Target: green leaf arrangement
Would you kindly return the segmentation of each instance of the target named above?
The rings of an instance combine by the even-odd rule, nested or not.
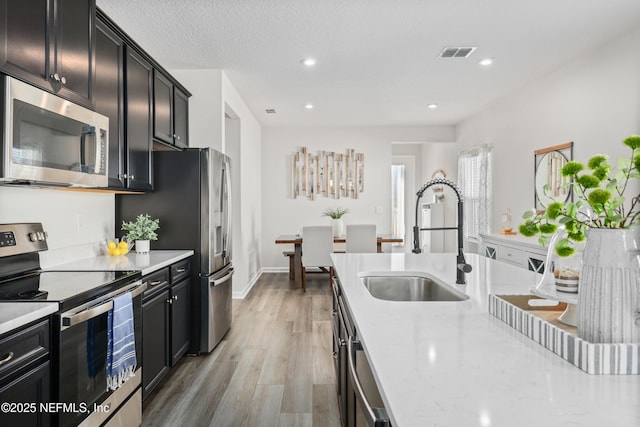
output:
[[[124,220],[120,229],[128,233],[124,236],[128,242],[139,240],[157,240],[158,236],[155,230],[159,229],[159,219],[151,219],[149,214],[139,214],[134,222],[126,222]]]
[[[570,179],[566,186],[571,186],[578,202],[551,202],[543,212],[530,210],[523,214],[524,223],[520,224],[519,229],[521,234],[528,237],[539,235],[539,243],[544,246],[550,237],[557,229],[559,224],[564,226],[567,232],[567,237],[559,240],[556,246],[556,253],[562,257],[571,256],[575,251],[574,242],[583,242],[586,238],[587,228],[599,228],[620,229],[640,225],[640,194],[631,195],[630,206],[625,207],[625,191],[632,187],[631,182],[640,179],[640,135],[631,135],[621,142],[631,149],[631,156],[620,158],[617,165],[617,171],[612,168],[607,155],[598,154],[590,158],[586,165],[576,161],[569,161],[561,170],[562,176]]]
[[[333,209],[329,208],[325,210],[322,214],[322,216],[327,216],[333,219],[338,219],[340,218],[347,213],[349,213],[349,210],[338,207],[339,208]]]

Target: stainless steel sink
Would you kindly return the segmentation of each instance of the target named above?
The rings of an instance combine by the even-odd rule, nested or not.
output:
[[[384,300],[395,301],[463,301],[469,299],[469,296],[443,283],[427,277],[415,276],[365,276],[361,278],[363,284],[373,297]]]

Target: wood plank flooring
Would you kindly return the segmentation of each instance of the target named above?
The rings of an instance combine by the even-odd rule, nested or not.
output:
[[[264,273],[245,299],[232,301],[234,315],[231,329],[220,344],[209,355],[193,357],[185,356],[147,401],[143,413],[143,426],[282,427],[340,426],[332,355],[331,293],[326,274],[308,275],[307,293],[294,288],[286,273]]]

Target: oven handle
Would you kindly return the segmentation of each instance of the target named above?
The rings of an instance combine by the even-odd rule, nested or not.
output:
[[[96,317],[107,312],[113,308],[113,298],[116,296],[125,292],[131,292],[132,299],[136,297],[146,290],[147,286],[147,282],[138,281],[119,290],[107,300],[105,302],[98,305],[86,304],[75,309],[61,314],[61,331]]]

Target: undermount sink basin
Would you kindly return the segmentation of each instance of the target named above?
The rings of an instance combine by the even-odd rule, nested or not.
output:
[[[391,301],[463,301],[469,299],[469,296],[443,283],[428,277],[414,276],[365,276],[361,278],[363,284],[372,296],[379,299]]]

